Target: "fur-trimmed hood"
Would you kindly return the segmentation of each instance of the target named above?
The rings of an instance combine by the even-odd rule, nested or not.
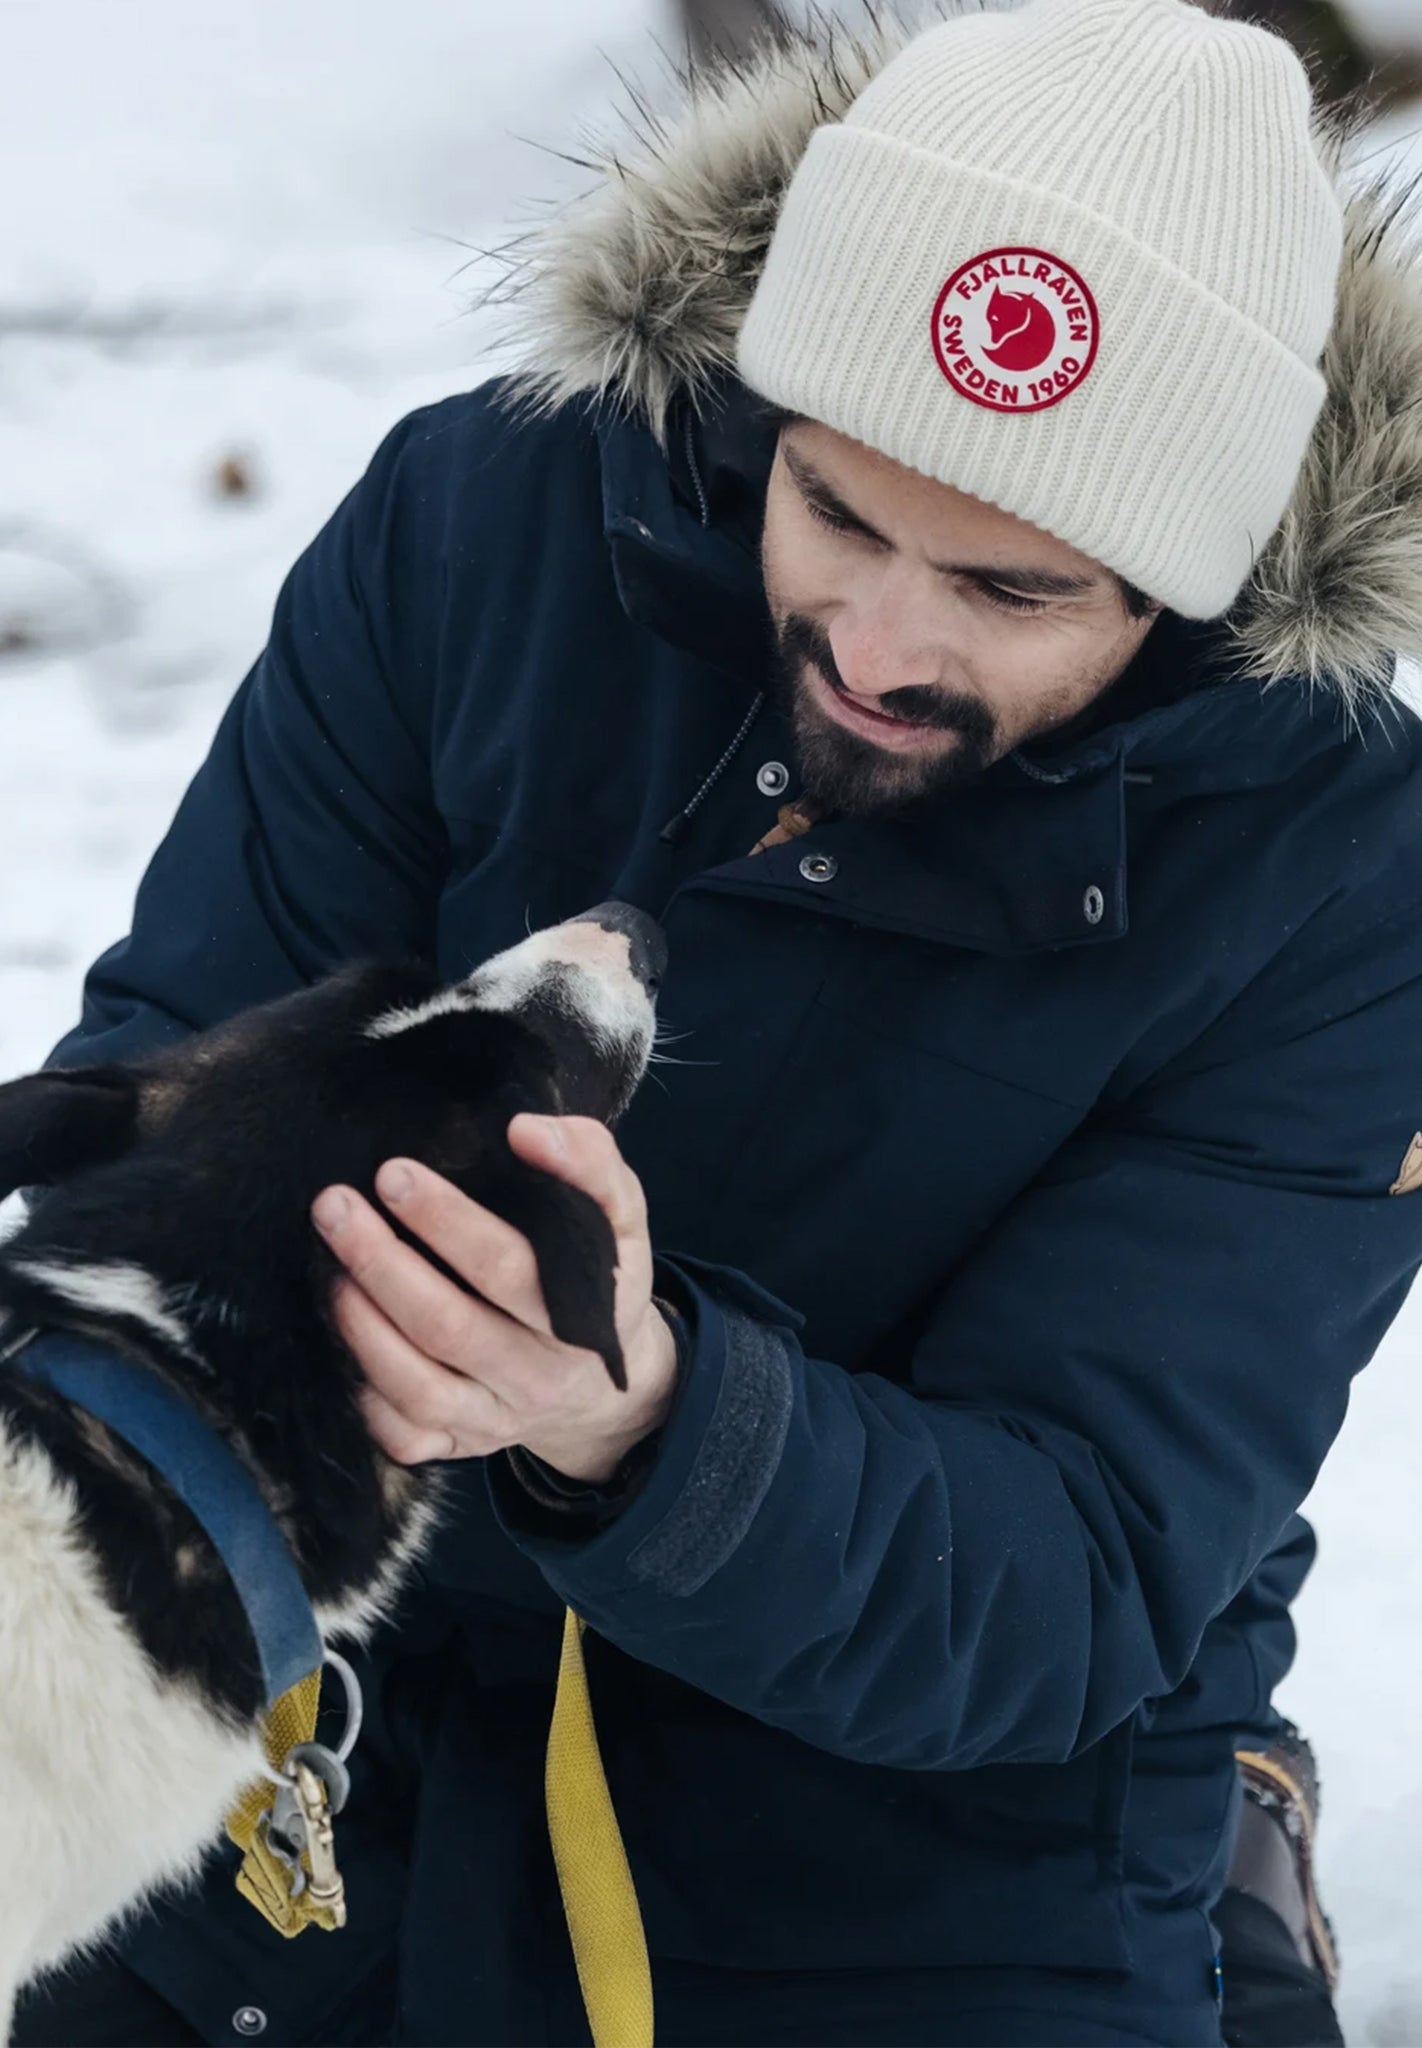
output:
[[[925,22],[879,17],[861,34],[825,26],[785,30],[747,62],[684,74],[679,112],[663,117],[635,96],[624,134],[579,159],[601,175],[596,188],[502,250],[505,272],[488,297],[512,308],[516,390],[546,407],[586,394],[645,417],[660,437],[674,393],[700,394],[733,367],[736,336],[760,271],[785,188],[815,127],[839,119],[870,79]],[[1290,507],[1224,622],[1236,673],[1270,683],[1290,676],[1332,688],[1353,711],[1391,686],[1397,655],[1422,661],[1422,179],[1380,165],[1355,109],[1316,115],[1316,140],[1346,207],[1345,251],[1334,326],[1322,365],[1329,390]],[[964,0],[937,0],[933,17],[960,12]]]

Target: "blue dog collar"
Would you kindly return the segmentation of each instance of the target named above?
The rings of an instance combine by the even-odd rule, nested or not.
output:
[[[251,1476],[232,1450],[157,1374],[100,1343],[63,1331],[40,1331],[4,1360],[32,1380],[48,1386],[115,1432],[159,1473],[201,1524],[225,1566],[245,1612],[258,1650],[267,1708],[323,1664],[323,1645],[311,1605],[285,1540]]]

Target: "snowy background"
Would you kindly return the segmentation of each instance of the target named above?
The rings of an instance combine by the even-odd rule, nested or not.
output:
[[[573,174],[532,144],[565,144],[615,96],[614,64],[654,71],[649,34],[671,35],[657,0],[58,0],[0,0],[0,499],[0,1078],[36,1065],[75,1019],[84,965],[126,928],[135,884],[231,692],[260,648],[278,580],[403,412],[489,375],[488,324],[467,316],[473,249],[528,221],[531,203],[567,191]],[[1422,1296],[1416,1296],[1358,1389],[1348,1426],[1311,1503],[1324,1554],[1299,1610],[1302,1653],[1282,1703],[1316,1739],[1325,1775],[1322,1878],[1345,1958],[1344,2016],[1352,2044],[1422,2044],[1422,1739],[1422,1485]],[[1416,24],[1422,0],[1358,0],[1359,19],[1383,32]],[[1422,106],[1385,138],[1422,163]],[[217,475],[232,460],[251,478],[246,495],[222,496]]]

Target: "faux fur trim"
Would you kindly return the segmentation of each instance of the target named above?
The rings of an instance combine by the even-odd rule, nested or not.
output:
[[[696,397],[733,364],[736,337],[765,256],[784,190],[815,126],[841,118],[854,97],[926,20],[960,12],[974,0],[939,0],[912,22],[881,13],[859,34],[816,20],[806,29],[786,28],[745,62],[681,72],[678,111],[664,116],[633,90],[623,132],[575,159],[600,180],[590,192],[500,249],[501,274],[485,300],[510,308],[514,393],[539,410],[587,393],[644,416],[661,437],[672,396],[683,388]],[[1390,689],[1397,654],[1422,661],[1422,179],[1380,167],[1355,106],[1315,116],[1315,142],[1346,208],[1346,241],[1335,323],[1322,365],[1329,391],[1290,508],[1225,620],[1234,673],[1270,683],[1291,677],[1336,691],[1354,715]]]

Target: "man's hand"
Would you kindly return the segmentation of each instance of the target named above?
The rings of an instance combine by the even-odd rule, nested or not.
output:
[[[605,1127],[591,1119],[520,1114],[509,1123],[509,1145],[520,1158],[584,1190],[607,1213],[617,1245],[616,1322],[627,1368],[627,1392],[615,1388],[599,1355],[561,1342],[551,1333],[532,1248],[522,1234],[425,1167],[406,1159],[387,1160],[375,1180],[380,1200],[483,1298],[468,1296],[400,1238],[352,1187],[325,1188],[313,1206],[313,1220],[348,1272],[337,1284],[333,1312],[338,1328],[368,1377],[363,1402],[373,1436],[400,1463],[485,1455],[520,1443],[570,1477],[596,1482],[609,1478],[629,1448],[661,1424],[669,1410],[676,1377],[676,1345],[665,1320],[651,1300],[652,1258],[643,1190]]]

